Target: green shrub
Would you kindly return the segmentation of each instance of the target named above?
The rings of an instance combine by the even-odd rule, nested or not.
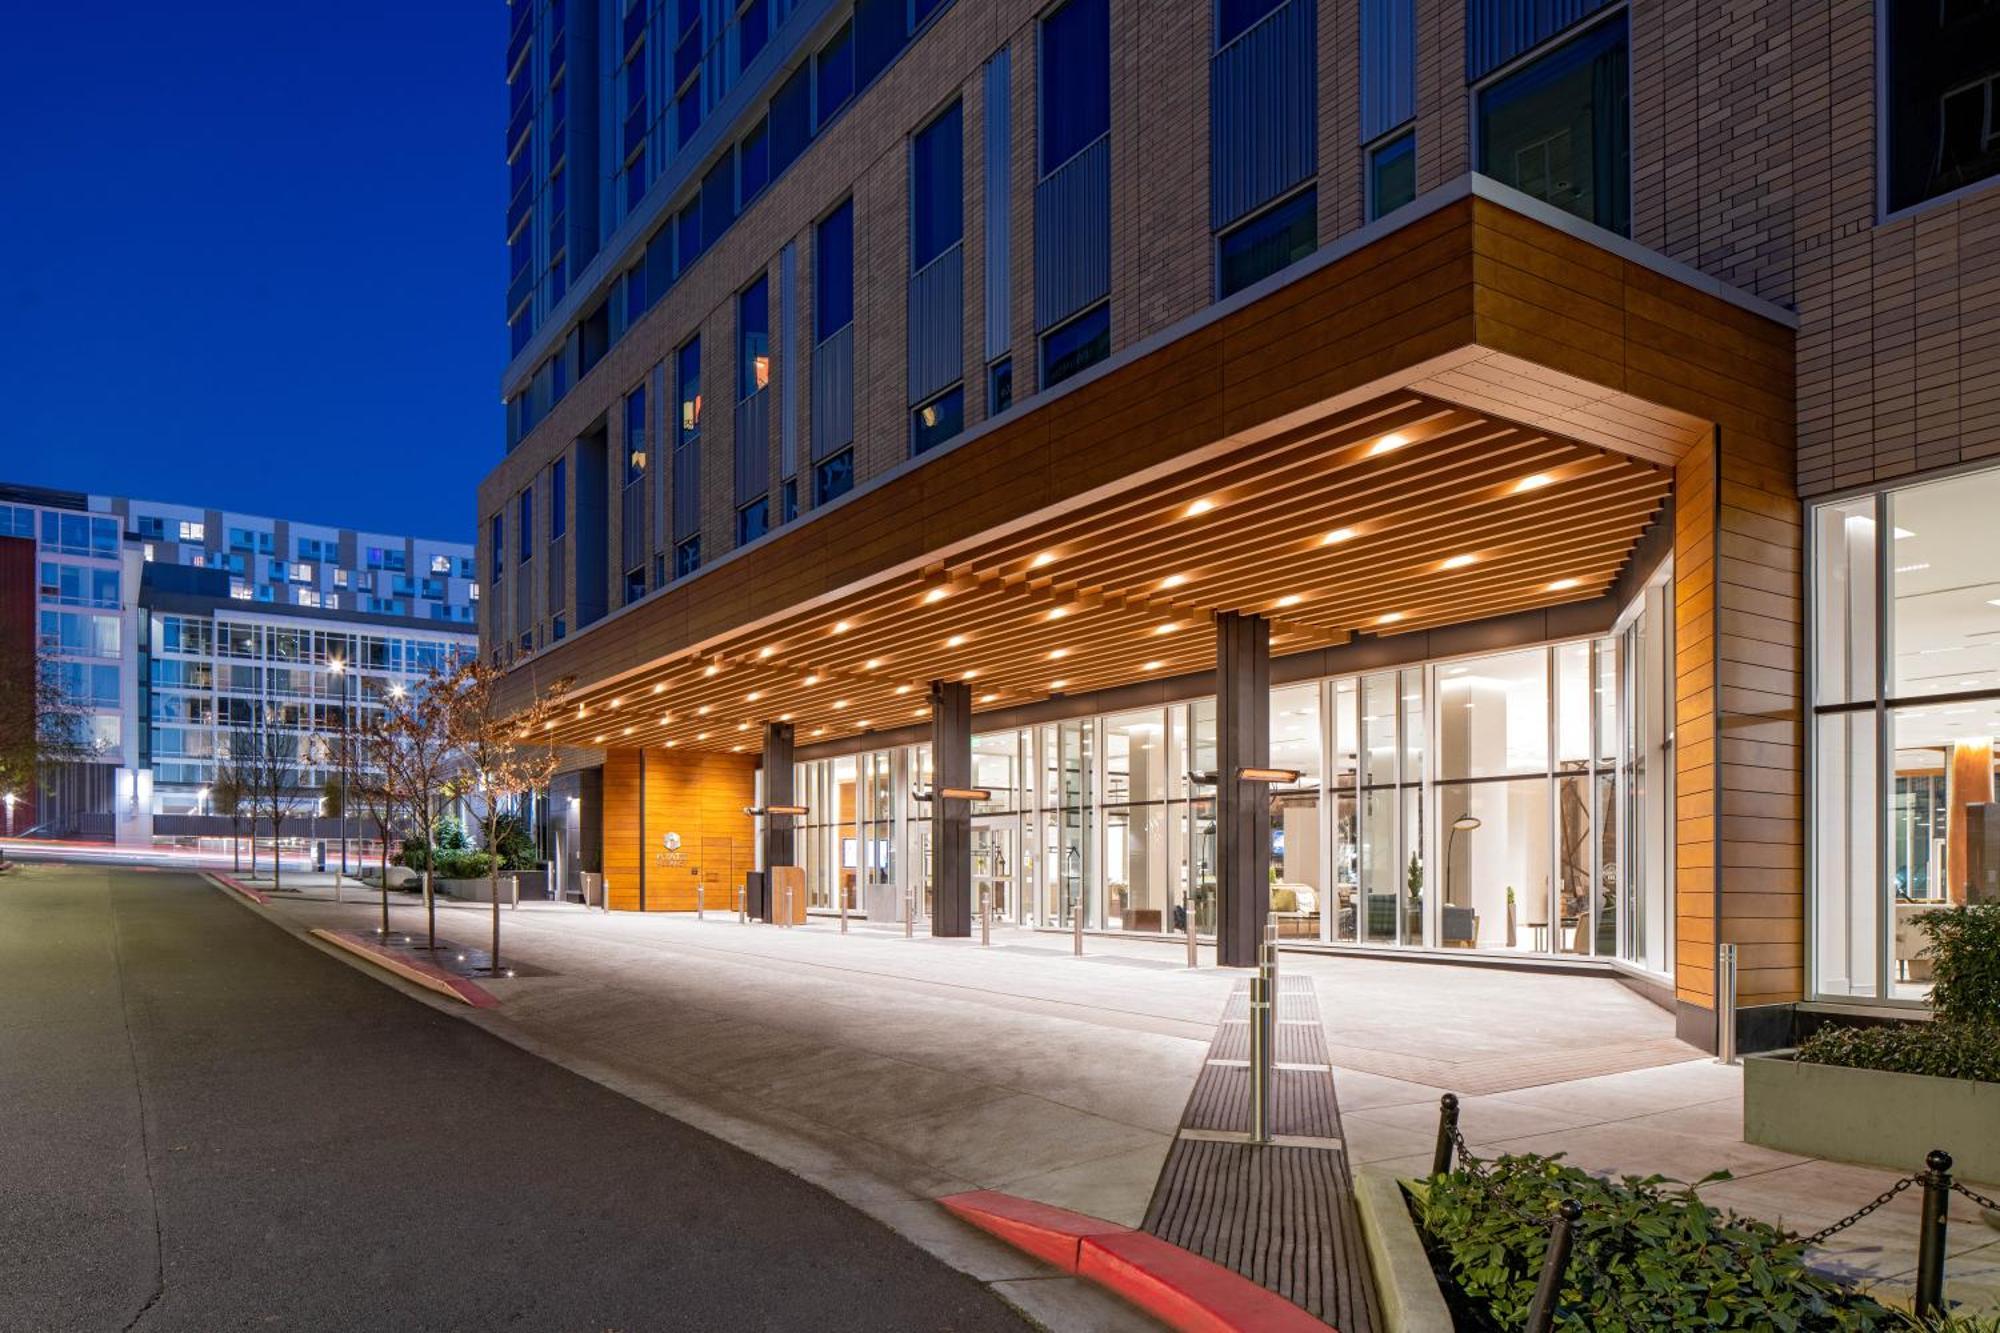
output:
[[[1930,941],[1921,955],[1933,963],[1932,1007],[1939,1019],[1949,1022],[2000,1024],[2000,902],[1938,909],[1916,917],[1916,923]]]
[[[1725,1171],[1689,1187],[1654,1176],[1602,1180],[1550,1156],[1502,1156],[1488,1165],[1484,1182],[1463,1170],[1412,1186],[1418,1222],[1441,1278],[1472,1327],[1497,1330],[1524,1326],[1546,1250],[1549,1227],[1519,1220],[1495,1202],[1496,1195],[1528,1218],[1550,1217],[1561,1198],[1574,1198],[1584,1207],[1579,1233],[1562,1289],[1557,1327],[1577,1333],[1629,1333],[1633,1330],[1792,1330],[1803,1333],[1900,1329],[1900,1316],[1872,1299],[1807,1269],[1802,1245],[1769,1224],[1710,1207],[1698,1198],[1698,1185],[1729,1178]]]
[[[400,850],[391,860],[418,873],[424,872],[429,863],[430,858],[429,849],[421,841],[414,839],[404,839]]]
[[[434,843],[439,852],[467,850],[470,846],[470,841],[463,824],[456,816],[444,815],[437,819],[434,831]]]
[[[490,877],[495,867],[496,859],[492,854],[481,851],[453,851],[440,849],[437,857],[435,873],[440,877],[448,879],[477,879]]]
[[[1938,1021],[1870,1027],[1822,1027],[1800,1045],[1795,1059],[1813,1063],[2000,1083],[2000,1023]]]
[[[516,815],[502,813],[494,830],[493,847],[500,854],[503,870],[514,871],[533,868],[538,862],[538,850],[533,838]]]

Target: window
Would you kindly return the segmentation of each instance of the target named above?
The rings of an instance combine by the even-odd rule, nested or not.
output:
[[[675,549],[675,575],[677,579],[691,575],[698,570],[700,563],[700,539],[698,535],[680,542]]]
[[[648,461],[648,448],[646,414],[646,391],[643,383],[626,395],[624,401],[624,434],[626,449],[625,456],[624,483],[628,486],[645,478]]]
[[[1621,234],[1629,233],[1629,186],[1626,22],[1622,12],[1478,92],[1476,126],[1478,169],[1485,174],[1589,222]]]
[[[646,592],[646,582],[644,565],[626,571],[624,582],[624,602],[628,605],[642,599]]]
[[[916,456],[949,440],[962,432],[964,425],[964,391],[962,385],[913,410],[911,426],[911,455]]]
[[[566,534],[567,522],[567,459],[558,457],[551,465],[550,489],[551,505],[550,538],[552,542],[560,539]]]
[[[1108,357],[1110,345],[1109,304],[1102,303],[1042,337],[1042,385],[1051,387]]]
[[[853,450],[850,448],[816,465],[814,471],[814,484],[815,506],[823,505],[850,491],[854,483],[853,466]]]
[[[1041,173],[1045,176],[1109,130],[1109,24],[1107,0],[1071,0],[1042,21],[1041,28],[1040,133]]]
[[[854,311],[853,273],[853,207],[850,199],[841,205],[817,225],[814,259],[815,338],[822,342],[852,322]]]
[[[519,550],[518,562],[527,563],[532,556],[534,526],[533,521],[533,493],[531,487],[523,489],[518,498],[518,515],[517,530]]]
[[[495,582],[499,581],[504,569],[504,532],[502,516],[496,513],[489,519],[489,580]]]
[[[1369,155],[1367,194],[1369,220],[1374,220],[1412,201],[1416,194],[1414,132],[1403,134],[1371,151]]]
[[[768,120],[759,120],[739,144],[738,153],[740,196],[742,206],[746,207],[769,184],[771,172]]]
[[[676,240],[676,275],[684,275],[689,271],[704,249],[702,236],[701,201],[698,195],[679,211],[674,224]]]
[[[183,542],[191,542],[197,543],[205,541],[205,525],[201,522],[181,520],[178,525],[179,540]]]
[[[779,174],[800,156],[812,138],[812,67],[808,64],[800,67],[773,95],[769,109],[771,169],[773,176]]]
[[[1217,0],[1215,15],[1215,44],[1218,49],[1228,44],[1276,8],[1283,0]]]
[[[767,44],[770,34],[770,14],[767,0],[750,0],[741,13],[739,20],[740,69],[747,69],[754,59]]]
[[[798,509],[798,484],[796,478],[785,480],[782,487],[782,522],[788,523],[797,519]]]
[[[433,554],[430,561],[430,569],[433,574],[440,574],[449,576],[452,570],[452,560],[448,555],[440,554]],[[301,555],[306,554],[302,548]]]
[[[695,442],[699,435],[702,403],[700,384],[701,362],[700,338],[696,336],[682,346],[676,354],[676,372],[678,393],[677,428],[677,445],[685,447]]]
[[[739,295],[737,331],[737,399],[745,401],[767,386],[770,370],[770,319],[768,277],[761,276]]]
[[[815,60],[817,103],[817,125],[824,128],[854,93],[854,63],[853,26],[851,21],[842,26],[818,53]]]
[[[732,155],[726,154],[704,175],[700,195],[704,250],[718,241],[735,219],[735,165]]]
[[[1217,248],[1217,297],[1229,296],[1311,254],[1316,245],[1317,195],[1312,187],[1269,208],[1219,236]]]
[[[553,617],[551,625],[551,640],[558,643],[566,637],[567,628],[565,616],[559,614]]]
[[[736,517],[736,544],[740,547],[764,535],[769,529],[769,501],[767,496],[756,500],[739,510]]]
[[[1885,45],[1886,204],[1892,212],[2000,175],[2000,4],[1975,0],[1897,0],[1882,6]]]
[[[1011,358],[1005,358],[990,366],[988,374],[988,416],[995,416],[1010,409],[1013,401],[1013,382]]]
[[[957,102],[919,131],[910,141],[911,271],[921,270],[961,240],[963,232],[962,107]]]

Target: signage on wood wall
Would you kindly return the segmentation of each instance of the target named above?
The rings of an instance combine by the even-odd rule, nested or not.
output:
[[[662,849],[656,856],[656,864],[663,866],[680,867],[686,866],[687,862],[686,854],[682,849],[682,838],[677,832],[667,831],[661,837]]]

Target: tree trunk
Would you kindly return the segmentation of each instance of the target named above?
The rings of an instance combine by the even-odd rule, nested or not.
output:
[[[281,820],[274,814],[272,818],[273,838],[272,860],[273,864],[273,890],[277,893],[281,888],[282,849],[281,844]]]
[[[427,921],[428,948],[434,952],[437,947],[435,935],[435,905],[432,884],[432,871],[428,861],[423,874],[423,892]]]
[[[381,907],[382,919],[381,934],[386,939],[390,932],[389,915],[389,886],[388,881],[389,859],[389,832],[385,823],[377,823],[382,842],[381,857]]]
[[[494,854],[494,862],[490,882],[490,891],[492,923],[492,938],[489,959],[490,972],[498,976],[500,968],[500,939],[501,919],[498,899],[499,859],[493,852],[493,839],[489,830],[488,841],[488,854]]]
[[[232,847],[233,869],[232,873],[240,875],[241,871],[240,821],[232,819]]]
[[[253,880],[257,875],[257,853],[258,849],[256,840],[255,829],[256,820],[253,814],[250,841],[251,860],[250,873]]]

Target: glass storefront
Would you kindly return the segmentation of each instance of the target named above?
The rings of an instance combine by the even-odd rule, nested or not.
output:
[[[1671,855],[1670,584],[1663,573],[1604,637],[1281,686],[1270,695],[1271,763],[1300,775],[1271,789],[1270,909],[1284,937],[1298,941],[1618,958],[1661,974],[1671,969]],[[1086,930],[1157,935],[1181,930],[1191,909],[1199,933],[1213,934],[1216,908],[1216,709],[1212,698],[974,735],[973,782],[992,793],[972,809],[973,906],[989,900],[999,922],[1066,930],[1080,911]],[[919,919],[929,916],[929,806],[915,796],[928,788],[929,746],[917,745],[800,763],[797,789],[811,809],[800,831],[813,909],[831,912],[846,893],[848,911],[900,922],[912,887]]]
[[[1812,747],[1813,990],[1824,997],[1921,1001],[1932,980],[1917,917],[1940,906],[2000,901],[2000,804],[1995,804],[1995,738],[2000,735],[2000,570],[1989,517],[2000,500],[2000,469],[1823,504],[1812,509]]]

